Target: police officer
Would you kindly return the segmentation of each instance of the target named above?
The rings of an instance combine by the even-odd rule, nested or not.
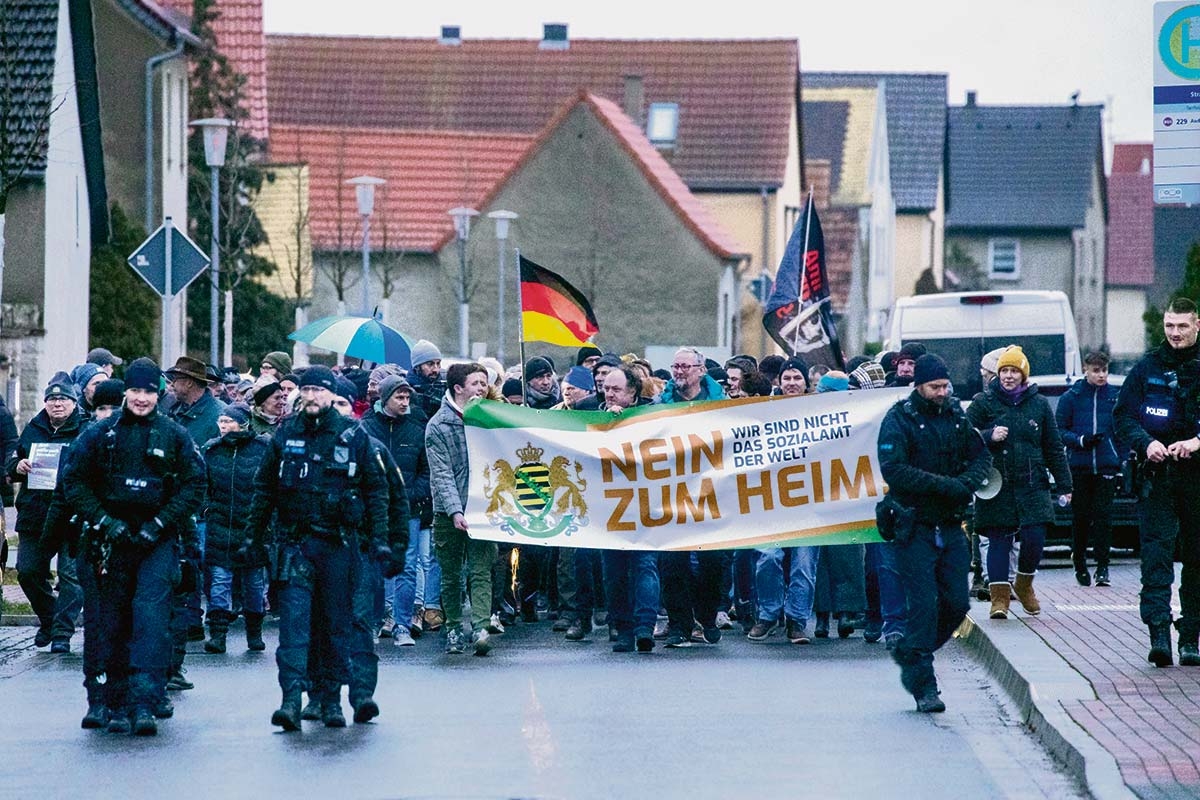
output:
[[[951,393],[948,369],[940,357],[927,353],[916,358],[913,376],[914,391],[890,409],[882,422],[877,445],[882,476],[889,486],[889,498],[900,506],[892,534],[895,560],[907,597],[908,611],[904,637],[893,651],[893,659],[901,666],[901,685],[916,698],[918,712],[944,712],[933,668],[933,653],[948,640],[967,613],[970,549],[960,522],[975,490],[984,484],[992,457]]]
[[[322,718],[328,727],[345,726],[340,700],[340,686],[349,682],[349,660],[353,642],[352,596],[356,581],[358,533],[362,527],[379,537],[388,531],[388,481],[372,452],[368,436],[352,418],[343,417],[332,407],[338,380],[329,368],[315,365],[306,370],[300,381],[301,413],[281,424],[258,472],[249,515],[250,548],[263,544],[272,512],[277,512],[272,550],[272,578],[280,582],[280,641],[276,656],[283,702],[272,718],[272,723],[292,732],[301,729],[301,692],[308,688],[310,636],[329,650],[326,672],[338,693],[322,697]],[[378,558],[390,557],[385,538],[373,545]]]
[[[1196,490],[1200,476],[1200,459],[1193,456],[1200,448],[1197,436],[1200,406],[1197,402],[1200,372],[1196,304],[1185,297],[1172,300],[1162,318],[1166,341],[1146,354],[1131,370],[1121,389],[1113,415],[1117,438],[1145,461],[1139,505],[1141,549],[1141,620],[1148,626],[1151,645],[1147,660],[1161,668],[1173,664],[1170,636],[1171,612],[1170,606],[1174,557],[1177,551],[1183,564],[1180,588],[1181,615],[1178,621],[1180,665],[1200,666],[1200,574],[1200,494]]]
[[[153,736],[158,730],[153,711],[163,700],[171,652],[169,628],[172,590],[180,578],[180,536],[202,501],[206,483],[203,463],[187,431],[158,411],[160,370],[152,360],[139,358],[126,369],[125,411],[87,427],[76,440],[64,479],[69,504],[91,527],[85,537],[89,564],[99,588],[99,620],[88,619],[88,627],[96,623],[110,653],[128,652],[127,666],[122,658],[85,659],[85,681],[89,703],[106,702],[111,713],[108,730]],[[104,675],[87,673],[98,666],[105,669]]]

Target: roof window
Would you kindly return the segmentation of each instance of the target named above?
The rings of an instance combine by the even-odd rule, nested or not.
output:
[[[647,137],[655,146],[672,147],[676,144],[678,127],[679,103],[651,103],[647,117]]]

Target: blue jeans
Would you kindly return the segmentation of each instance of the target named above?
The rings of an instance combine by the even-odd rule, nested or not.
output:
[[[388,581],[385,592],[392,601],[392,612],[394,620],[407,624],[416,607],[441,608],[441,569],[431,554],[431,528],[421,529],[419,518],[413,517],[409,520],[409,542],[405,557],[405,566],[402,574]]]
[[[737,611],[739,619],[746,628],[753,625],[756,606],[756,580],[757,562],[760,554],[758,550],[747,548],[734,550],[732,558],[732,602]]]
[[[71,639],[75,629],[75,621],[82,607],[83,599],[74,559],[68,558],[65,546],[55,551],[43,543],[41,533],[26,533],[19,533],[19,545],[16,565],[19,583],[40,623],[41,628],[51,633],[53,639]],[[51,582],[51,561],[57,555],[58,585],[57,595],[53,590]]]
[[[798,623],[806,622],[812,611],[815,592],[815,580],[819,554],[819,547],[811,546],[786,548],[791,560],[785,592],[784,571],[783,572],[784,548],[772,548],[759,551],[755,574],[757,601],[757,616],[758,620],[777,621],[781,611],[785,611],[787,618]]]
[[[1037,570],[1043,553],[1046,534],[1046,524],[1025,525],[1018,529],[991,527],[978,529],[980,536],[987,538],[988,544],[986,557],[989,582],[1003,583],[1007,578],[1010,562],[1010,553],[1013,548],[1015,536],[1020,536],[1020,544],[1017,565],[1017,572],[1033,575]]]
[[[604,550],[603,555],[603,568],[609,615],[609,623],[619,635],[651,635],[655,624],[660,600],[660,583],[658,569],[658,554],[654,552],[636,551]]]
[[[866,545],[868,619],[873,622],[882,620],[882,632],[885,637],[891,633],[904,634],[907,610],[906,599],[896,562],[894,545],[890,543],[875,543]]]
[[[970,550],[967,538],[959,522],[951,522],[936,528],[922,523],[916,523],[912,539],[903,544],[896,543],[891,545],[907,599],[907,615],[905,637],[892,655],[910,679],[911,692],[917,697],[928,687],[937,688],[933,667],[934,652],[946,642],[965,617],[969,607],[969,588]]]
[[[261,614],[265,612],[265,601],[267,585],[265,568],[261,567],[230,569],[213,565],[206,568],[210,609],[219,609],[229,612],[233,611],[233,587],[235,575],[241,580],[244,609],[246,612]]]

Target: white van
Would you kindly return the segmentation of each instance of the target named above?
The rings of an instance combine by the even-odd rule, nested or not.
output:
[[[1032,376],[1063,380],[1080,375],[1082,370],[1076,326],[1068,298],[1062,291],[1001,291],[933,294],[901,298],[896,301],[891,318],[891,333],[884,350],[896,351],[906,342],[919,341],[947,362],[957,397],[968,399],[981,389],[979,366],[982,356],[995,348],[1013,344],[1021,345],[1030,362]]]

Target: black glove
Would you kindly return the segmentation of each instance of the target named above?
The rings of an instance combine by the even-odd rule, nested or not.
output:
[[[251,563],[251,559],[258,549],[256,541],[253,537],[247,537],[242,542],[238,548],[234,551],[233,556],[235,563],[245,565]]]
[[[970,503],[974,496],[974,490],[966,479],[960,478],[950,478],[951,488],[950,498],[953,500],[960,503]]]
[[[373,558],[378,565],[384,578],[391,578],[400,574],[404,567],[404,558],[402,552],[398,558],[392,548],[385,544],[375,544],[373,551]]]
[[[139,529],[134,539],[135,543],[147,547],[152,546],[157,543],[163,531],[163,525],[155,518],[144,523]]]
[[[131,534],[129,527],[124,521],[104,515],[94,526],[110,544],[126,542],[130,540]]]
[[[1095,449],[1105,438],[1104,434],[1095,433],[1093,434],[1088,434],[1081,437],[1081,442],[1084,449]]]

